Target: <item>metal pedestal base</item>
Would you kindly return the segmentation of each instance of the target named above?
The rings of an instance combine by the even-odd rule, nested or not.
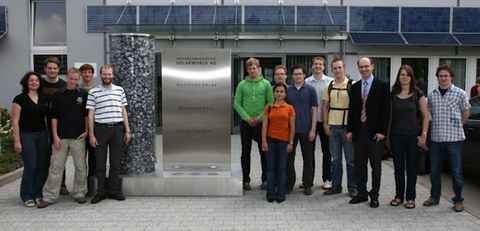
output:
[[[242,180],[242,174],[240,164],[232,165],[232,171],[200,171],[196,172],[190,171],[157,171],[153,173],[131,176],[122,176],[122,191],[124,195],[129,196],[239,196],[243,195]]]

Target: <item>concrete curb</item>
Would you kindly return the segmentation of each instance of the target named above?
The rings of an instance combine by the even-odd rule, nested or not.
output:
[[[23,167],[22,167],[6,174],[0,176],[0,187],[1,187],[11,182],[20,178],[23,172]]]

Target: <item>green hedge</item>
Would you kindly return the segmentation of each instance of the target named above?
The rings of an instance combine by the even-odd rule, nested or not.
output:
[[[13,131],[11,123],[11,118],[7,110],[7,109],[0,108],[0,118],[1,122],[0,133],[0,175],[10,172],[23,166],[23,161],[22,163],[20,154],[14,152],[14,142]]]

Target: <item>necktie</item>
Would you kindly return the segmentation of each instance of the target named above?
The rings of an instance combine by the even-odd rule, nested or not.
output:
[[[362,96],[362,104],[361,121],[362,123],[366,123],[367,122],[366,107],[366,103],[368,96],[368,85],[367,81],[363,81],[364,85]]]

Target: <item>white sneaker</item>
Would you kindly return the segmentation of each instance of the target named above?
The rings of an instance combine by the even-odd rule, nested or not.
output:
[[[332,187],[332,182],[328,180],[324,182],[323,189],[331,189]]]
[[[24,201],[26,202],[24,203],[26,207],[35,207],[35,203],[34,200],[26,200],[28,201]]]

